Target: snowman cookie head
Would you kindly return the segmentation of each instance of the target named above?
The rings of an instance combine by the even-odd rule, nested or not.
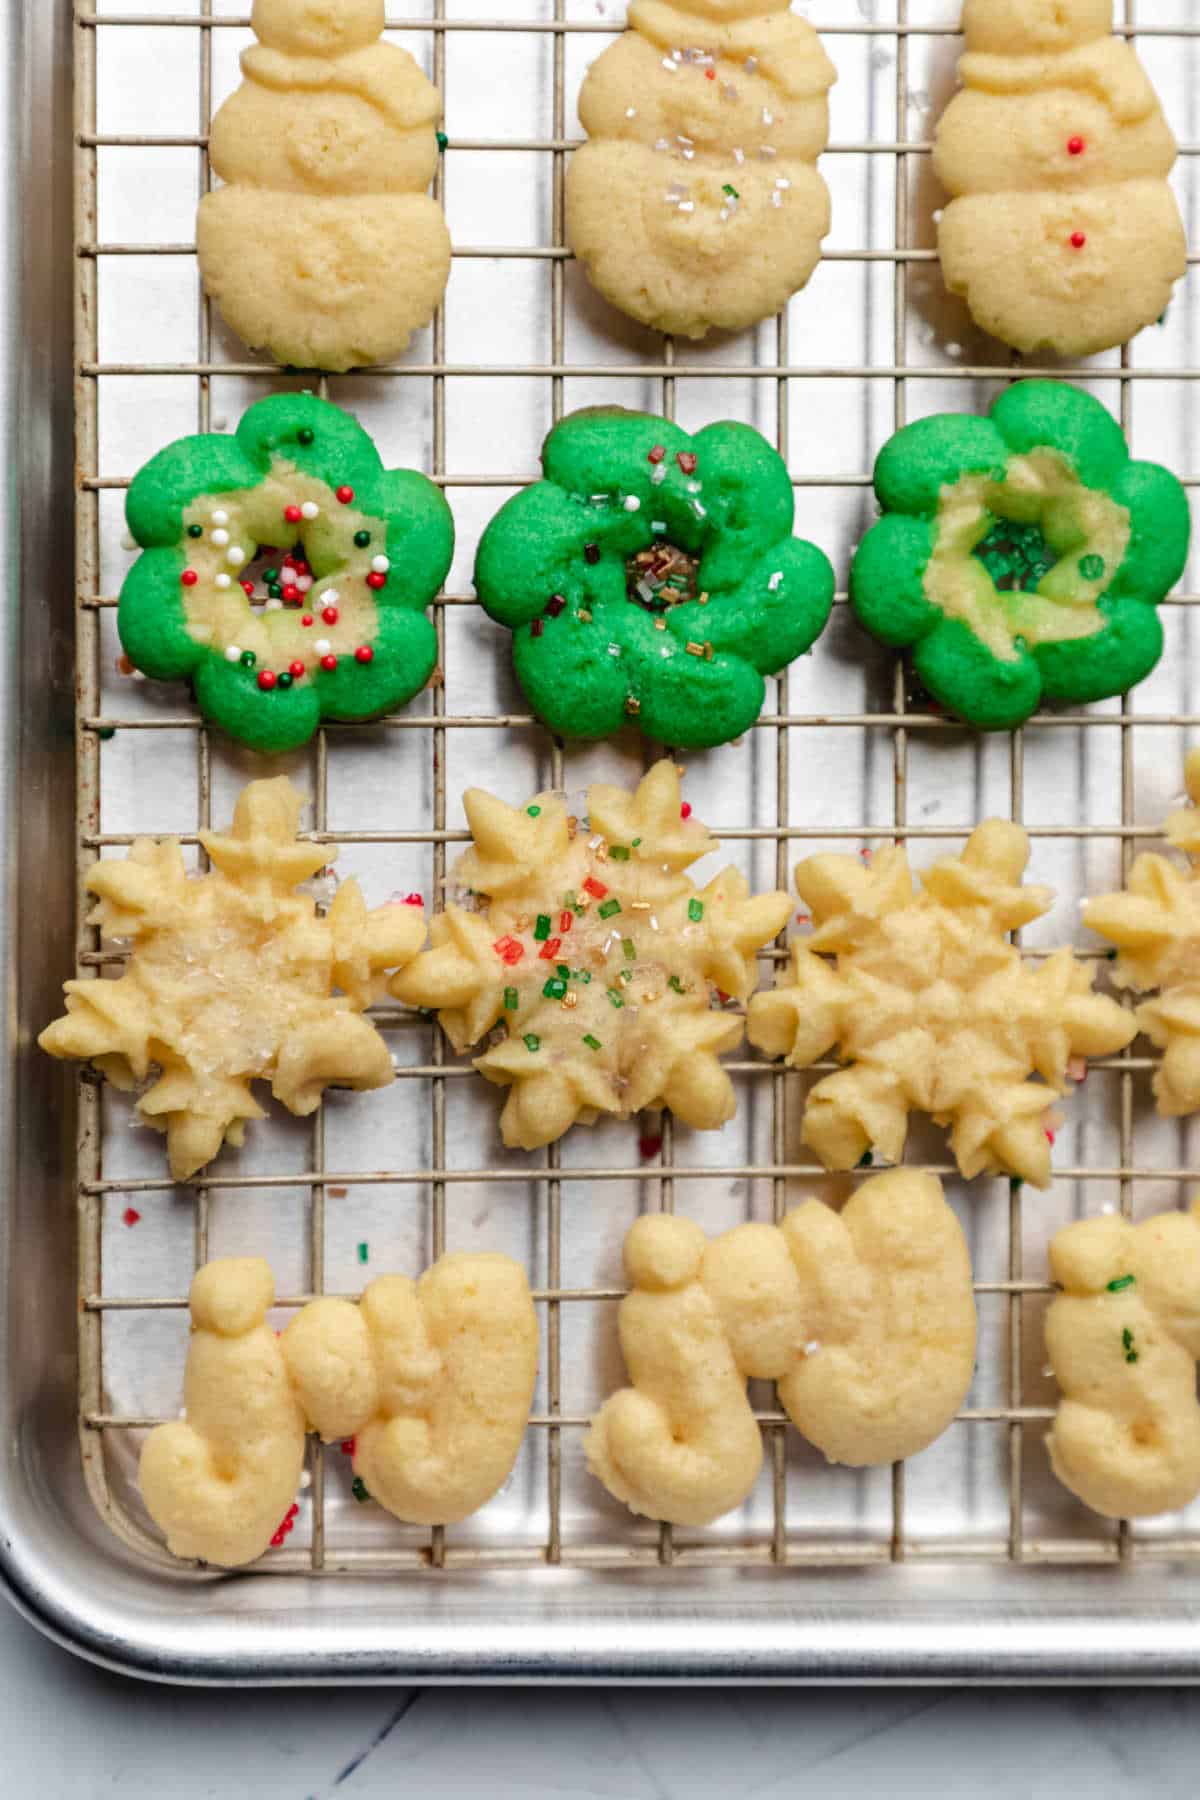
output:
[[[1112,0],[964,0],[963,29],[969,52],[1011,55],[1066,52],[1108,35],[1112,29]]]
[[[374,44],[382,33],[385,25],[385,0],[253,0],[252,27],[261,43],[285,54],[316,56],[340,55]]]

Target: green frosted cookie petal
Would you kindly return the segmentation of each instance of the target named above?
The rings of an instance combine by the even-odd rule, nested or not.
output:
[[[133,479],[126,501],[126,518],[131,535],[143,548],[176,546],[183,531],[183,513],[192,500],[204,494],[217,495],[255,484],[265,472],[266,464],[249,456],[233,437],[212,435],[182,438],[161,450]]]
[[[387,551],[394,565],[386,596],[391,603],[424,608],[440,588],[451,565],[455,541],[454,517],[443,493],[423,475],[409,469],[383,473],[378,484],[379,505],[388,520]]]
[[[1163,629],[1155,608],[1136,599],[1115,599],[1109,596],[1099,604],[1107,619],[1103,630],[1086,638],[1039,646],[1034,650],[1047,700],[1078,704],[1109,698],[1126,692],[1153,670],[1163,651]]]
[[[255,403],[244,415],[237,428],[236,439],[251,461],[264,470],[272,456],[281,456],[333,486],[346,485],[354,487],[360,503],[368,501],[384,469],[373,441],[351,415],[311,394],[277,394]],[[311,442],[301,442],[301,433],[311,434]]]
[[[692,449],[691,439],[679,427],[655,416],[621,408],[604,406],[582,409],[569,415],[552,430],[543,445],[542,462],[546,479],[583,498],[598,492],[628,493],[635,482],[648,481],[653,465],[648,461],[649,451],[660,445],[666,452],[662,466],[679,474],[674,456]]]
[[[370,718],[401,707],[424,687],[437,661],[437,636],[435,628],[423,612],[395,607],[381,610],[372,661],[362,664],[351,654],[340,655],[335,671],[318,670],[312,678],[320,703],[322,717],[347,720]]]
[[[1023,723],[1036,709],[1041,696],[1041,678],[1036,660],[1027,653],[1005,662],[992,655],[960,620],[944,619],[917,645],[913,665],[922,682],[940,704],[981,730],[1010,730]]]
[[[229,664],[214,654],[207,654],[196,672],[194,681],[197,704],[208,719],[255,750],[272,755],[296,749],[308,742],[320,721],[320,704],[311,682],[298,683],[289,690],[278,689],[266,694],[258,687],[256,671]]]
[[[774,674],[809,649],[826,624],[832,607],[835,583],[832,566],[819,548],[802,540],[787,538],[772,547],[749,569],[737,587],[715,595],[697,615],[689,608],[682,609],[681,617],[693,619],[688,629],[723,651],[745,658],[761,675]],[[701,568],[701,584],[708,585],[708,563]]]
[[[1004,391],[992,407],[991,416],[1013,454],[1023,454],[1039,447],[1050,447],[1065,456],[1085,486],[1107,489],[1116,481],[1128,459],[1128,449],[1119,424],[1097,399],[1067,383],[1049,380],[1020,381]]]
[[[625,703],[631,691],[630,671],[607,654],[608,635],[592,625],[581,625],[572,615],[547,624],[541,637],[531,636],[529,626],[520,627],[512,639],[515,671],[532,710],[555,735],[592,739],[608,736],[626,722]]]
[[[724,421],[705,428],[692,439],[698,462],[694,477],[701,482],[700,502],[714,526],[705,557],[705,584],[717,588],[739,584],[747,562],[781,540],[790,539],[794,518],[794,493],[785,463],[755,429],[742,424]]]
[[[907,648],[934,628],[943,615],[926,597],[923,586],[925,571],[935,543],[936,529],[931,520],[898,513],[888,513],[868,532],[855,553],[850,576],[850,598],[857,617],[867,630],[892,647]]]
[[[1181,579],[1187,559],[1192,524],[1186,492],[1174,475],[1159,465],[1140,461],[1127,463],[1113,489],[1113,497],[1129,509],[1131,535],[1124,559],[1109,591],[1116,596],[1158,603]]]
[[[743,660],[716,656],[711,663],[685,653],[667,660],[642,687],[641,709],[638,722],[647,736],[681,749],[702,749],[726,743],[751,728],[761,710],[765,694],[764,678]]]
[[[137,668],[153,679],[176,680],[188,678],[206,651],[194,641],[187,629],[180,578],[186,564],[183,552],[176,548],[156,548],[145,551],[132,566],[122,588],[118,612],[118,631],[124,651]]]
[[[875,493],[884,511],[930,516],[936,509],[942,489],[967,474],[1003,466],[1008,452],[1003,437],[988,420],[964,414],[943,414],[926,417],[900,429],[884,446],[877,459],[874,474]]]

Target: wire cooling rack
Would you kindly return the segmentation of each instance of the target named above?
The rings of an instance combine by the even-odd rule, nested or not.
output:
[[[939,1134],[912,1133],[910,1159],[938,1171],[971,1236],[982,1333],[972,1401],[940,1443],[911,1465],[864,1473],[828,1469],[796,1438],[769,1389],[753,1384],[769,1470],[746,1508],[704,1533],[634,1521],[583,1474],[579,1440],[591,1409],[622,1377],[614,1345],[620,1240],[639,1207],[686,1209],[711,1229],[782,1213],[805,1193],[845,1193],[798,1146],[802,1099],[813,1076],[735,1057],[740,1118],[717,1137],[673,1135],[670,1121],[578,1131],[533,1163],[498,1149],[493,1095],[425,1019],[380,1009],[400,1078],[384,1096],[332,1097],[309,1125],[271,1118],[187,1189],[171,1189],[157,1136],[132,1131],[128,1104],[85,1070],[79,1080],[80,1431],[89,1488],[103,1517],[141,1556],[169,1562],[143,1523],[133,1477],[140,1434],[179,1405],[190,1271],[211,1254],[270,1252],[286,1310],[321,1292],[353,1292],[380,1269],[417,1270],[445,1248],[506,1248],[529,1265],[543,1327],[541,1383],[517,1473],[488,1509],[453,1531],[410,1529],[351,1501],[345,1457],[312,1443],[299,1529],[261,1567],[277,1574],[563,1565],[879,1563],[908,1558],[1093,1564],[1200,1553],[1193,1520],[1117,1528],[1084,1513],[1049,1479],[1039,1440],[1054,1403],[1041,1348],[1045,1239],[1066,1219],[1113,1206],[1131,1215],[1175,1203],[1192,1174],[1190,1131],[1156,1121],[1147,1100],[1152,1059],[1135,1052],[1102,1062],[1068,1111],[1051,1195],[1031,1196],[1009,1182],[958,1183]],[[870,466],[881,441],[908,418],[945,407],[981,409],[1014,369],[942,294],[933,243],[929,132],[953,80],[957,0],[830,0],[815,20],[840,71],[827,173],[836,221],[822,268],[782,318],[739,340],[688,347],[626,326],[590,295],[563,244],[563,182],[581,73],[623,22],[617,0],[512,0],[508,19],[459,16],[460,0],[430,0],[389,26],[446,94],[448,143],[437,182],[457,244],[448,302],[401,363],[320,387],[362,417],[389,459],[425,468],[450,494],[460,525],[460,557],[436,606],[440,677],[410,710],[370,727],[327,726],[295,767],[313,792],[315,840],[338,844],[374,902],[422,872],[435,898],[462,830],[460,788],[481,777],[509,798],[639,770],[644,747],[563,750],[517,704],[502,637],[477,614],[468,575],[479,528],[508,491],[533,478],[540,435],[571,406],[603,398],[657,409],[691,426],[731,413],[773,433],[797,489],[799,531],[823,543],[840,574],[871,515]],[[178,692],[118,674],[113,607],[125,566],[119,509],[138,462],[180,432],[228,428],[251,398],[296,378],[246,357],[200,295],[191,233],[214,107],[233,86],[249,20],[218,0],[163,14],[116,4],[76,7],[77,313],[78,973],[101,977],[123,958],[87,925],[86,869],[145,830],[175,830],[185,843],[228,814],[252,763],[209,732]],[[1027,954],[1075,936],[1079,895],[1116,884],[1178,790],[1186,729],[1200,725],[1188,673],[1195,592],[1172,599],[1164,665],[1130,700],[1037,718],[1007,739],[978,740],[933,711],[841,611],[815,653],[775,680],[767,711],[743,743],[691,761],[689,793],[756,886],[786,885],[798,851],[908,840],[919,866],[990,812],[1022,820],[1034,839],[1033,879],[1055,882],[1062,904],[1026,934]],[[1117,410],[1137,452],[1162,456],[1196,488],[1190,419],[1200,315],[1185,283],[1165,322],[1119,354],[1045,372],[1078,378]],[[1124,15],[1181,138],[1193,137],[1199,29],[1183,0],[1128,0]],[[1196,142],[1184,142],[1176,180],[1190,225],[1197,205]],[[764,981],[785,953],[782,941],[762,958]]]

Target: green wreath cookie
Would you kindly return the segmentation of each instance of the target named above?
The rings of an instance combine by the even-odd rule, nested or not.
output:
[[[1163,636],[1155,608],[1182,575],[1188,548],[1191,521],[1185,492],[1176,477],[1156,464],[1132,461],[1121,429],[1100,402],[1064,382],[1030,380],[1008,387],[984,419],[968,414],[937,414],[896,432],[877,458],[873,484],[884,515],[861,542],[852,565],[849,597],[866,630],[895,648],[912,649],[915,671],[937,701],[980,729],[1010,729],[1024,722],[1044,700],[1081,703],[1124,693],[1149,673],[1161,655]]]
[[[248,409],[234,434],[184,437],[157,454],[136,476],[127,499],[127,524],[143,552],[125,579],[117,618],[123,649],[136,667],[157,680],[190,679],[202,714],[257,750],[277,752],[303,745],[323,719],[357,720],[374,717],[407,702],[427,682],[437,659],[436,631],[424,612],[449,568],[454,542],[453,520],[442,493],[419,472],[385,470],[372,440],[347,413],[308,394],[271,396]]]
[[[820,549],[793,537],[794,497],[785,463],[756,430],[737,423],[715,423],[692,437],[662,418],[609,407],[581,410],[562,421],[548,436],[541,455],[545,478],[510,499],[487,527],[479,548],[475,580],[485,611],[513,632],[515,669],[532,710],[556,735],[600,739],[631,719],[651,738],[688,749],[725,743],[752,725],[764,704],[764,679],[810,647],[829,617],[834,587],[832,568]]]

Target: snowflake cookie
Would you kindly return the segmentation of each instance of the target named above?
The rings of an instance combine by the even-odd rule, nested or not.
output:
[[[1114,37],[1112,0],[964,0],[961,90],[952,98],[936,130],[933,170],[952,196],[940,219],[938,246],[946,285],[964,298],[976,322],[1003,342],[1027,354],[1047,350],[1068,357],[1089,356],[1122,343],[1164,313],[1187,263],[1185,230],[1168,178],[1178,151],[1152,85],[1131,43]]]
[[[811,646],[829,618],[834,592],[833,569],[820,549],[793,535],[794,495],[785,462],[756,430],[740,423],[716,423],[691,436],[664,419],[609,406],[572,413],[552,430],[542,449],[544,479],[518,492],[493,519],[481,539],[474,578],[484,610],[512,632],[515,669],[532,709],[552,732],[567,737],[602,738],[630,721],[656,741],[687,749],[724,743],[751,727],[764,704],[764,676],[778,671]]]
[[[1192,750],[1185,761],[1185,778],[1190,804],[1167,817],[1164,831],[1171,846],[1188,856],[1192,867],[1184,869],[1160,854],[1144,853],[1133,862],[1125,891],[1091,899],[1084,908],[1084,924],[1117,946],[1119,954],[1111,973],[1116,985],[1142,993],[1158,989],[1158,997],[1140,1004],[1135,1013],[1137,1025],[1165,1054],[1152,1082],[1159,1110],[1165,1117],[1189,1114],[1200,1109],[1200,750]]]
[[[848,1067],[819,1081],[809,1095],[801,1136],[829,1169],[853,1169],[868,1152],[895,1163],[903,1155],[909,1111],[922,1111],[952,1130],[951,1145],[963,1176],[1005,1172],[1044,1188],[1050,1181],[1050,1145],[1044,1119],[1049,1103],[1066,1090],[1072,1060],[1114,1053],[1130,1043],[1137,1027],[1114,999],[1092,993],[1090,970],[1064,947],[1037,964],[1026,962],[1007,935],[1049,911],[1051,890],[1021,885],[1029,857],[1028,837],[1018,825],[994,818],[973,831],[961,856],[940,861],[924,872],[918,892],[903,847],[879,850],[868,864],[847,855],[817,855],[797,865],[796,887],[811,911],[814,931],[791,945],[791,965],[774,990],[756,995],[749,1006],[748,1036],[757,1047],[802,1069],[835,1049]]]
[[[407,50],[379,40],[385,24],[384,0],[254,0],[251,24],[260,42],[241,54],[242,82],[211,123],[211,166],[223,185],[203,195],[197,217],[197,253],[205,288],[240,338],[286,365],[335,371],[392,360],[432,316],[445,288],[451,265],[451,242],[441,206],[425,192],[436,173],[442,97]]]
[[[159,1077],[137,1101],[143,1121],[166,1134],[171,1175],[183,1182],[211,1161],[225,1141],[242,1144],[245,1120],[265,1116],[251,1091],[254,1080],[270,1080],[273,1095],[297,1116],[315,1112],[327,1084],[362,1090],[384,1087],[394,1079],[391,1058],[380,1033],[361,1015],[381,988],[383,973],[408,963],[425,940],[424,914],[417,906],[391,905],[368,912],[356,881],[343,882],[326,917],[318,917],[314,899],[296,888],[337,856],[336,848],[296,840],[302,798],[285,778],[252,782],[239,796],[231,833],[201,832],[213,871],[189,877],[177,840],[138,839],[127,857],[94,863],[86,884],[100,899],[90,918],[110,938],[131,939],[133,952],[121,978],[67,981],[67,1013],[43,1031],[38,1044],[55,1057],[91,1060],[119,1089],[139,1087],[155,1067]]]
[[[589,140],[575,151],[566,174],[567,239],[596,289],[619,310],[659,330],[699,339],[712,329],[740,329],[775,314],[809,281],[830,223],[829,193],[815,165],[829,138],[828,92],[838,77],[811,24],[789,11],[789,0],[632,0],[627,31],[590,67],[579,98],[579,116]]]
[[[1065,383],[1029,379],[1006,388],[983,420],[971,414],[932,415],[903,428],[885,444],[875,464],[874,485],[883,515],[858,546],[850,577],[850,599],[861,624],[884,643],[912,651],[915,671],[937,701],[980,729],[1010,729],[1024,722],[1044,700],[1081,703],[1123,693],[1149,673],[1161,655],[1164,634],[1155,609],[1184,572],[1190,534],[1188,498],[1176,477],[1157,464],[1131,460],[1121,427],[1095,398]]]
[[[407,1004],[435,1009],[455,1049],[461,1051],[503,1026],[474,1062],[491,1082],[512,1089],[500,1119],[504,1144],[529,1150],[550,1143],[576,1123],[667,1105],[688,1126],[714,1130],[736,1112],[735,1092],[717,1057],[741,1043],[744,1020],[723,1003],[745,998],[755,984],[756,952],[781,930],[791,906],[785,894],[751,895],[744,875],[727,867],[699,890],[684,871],[717,845],[681,798],[676,765],[662,760],[633,791],[597,783],[588,790],[586,819],[569,815],[563,796],[545,792],[524,808],[513,808],[480,789],[463,798],[474,844],[457,862],[452,879],[472,896],[471,906],[448,903],[431,921],[432,946],[391,981],[390,992]]]
[[[1046,1444],[1058,1480],[1095,1512],[1114,1518],[1142,1517],[1182,1509],[1200,1493],[1200,1407],[1197,1403],[1196,1364],[1200,1354],[1200,1196],[1187,1212],[1166,1212],[1136,1224],[1115,1214],[1072,1223],[1054,1237],[1049,1249],[1050,1274],[1061,1291],[1047,1310],[1045,1329],[1049,1361],[1063,1395]]]
[[[117,618],[122,644],[133,665],[155,679],[190,680],[204,715],[257,750],[278,752],[304,745],[323,720],[365,720],[404,704],[425,685],[437,661],[436,631],[425,613],[449,567],[454,541],[453,517],[438,487],[416,471],[386,471],[371,439],[347,413],[315,396],[278,394],[252,405],[233,434],[182,438],[159,453],[135,476],[126,506],[129,531],[144,551],[125,579]]]
[[[976,1325],[971,1269],[964,1236],[934,1176],[898,1169],[865,1182],[839,1213],[812,1199],[790,1212],[780,1226],[746,1223],[709,1242],[693,1221],[664,1214],[643,1215],[625,1238],[624,1261],[632,1291],[619,1305],[620,1345],[632,1385],[607,1399],[584,1441],[589,1467],[611,1493],[639,1514],[685,1525],[705,1525],[745,1501],[761,1469],[763,1441],[745,1390],[748,1377],[776,1380],[781,1404],[800,1431],[832,1461],[858,1467],[890,1462],[917,1454],[946,1430],[966,1395],[974,1368]]]
[[[456,1523],[482,1506],[507,1479],[518,1453],[532,1398],[538,1358],[538,1328],[524,1270],[502,1254],[446,1254],[416,1281],[392,1274],[372,1281],[359,1302],[323,1297],[304,1306],[280,1334],[266,1320],[275,1295],[271,1269],[261,1258],[209,1262],[193,1279],[190,1300],[192,1321],[184,1388],[186,1417],[155,1428],[143,1447],[138,1478],[145,1503],[174,1555],[232,1568],[252,1561],[288,1535],[310,1430],[327,1442],[353,1438],[354,1493],[412,1524]]]

